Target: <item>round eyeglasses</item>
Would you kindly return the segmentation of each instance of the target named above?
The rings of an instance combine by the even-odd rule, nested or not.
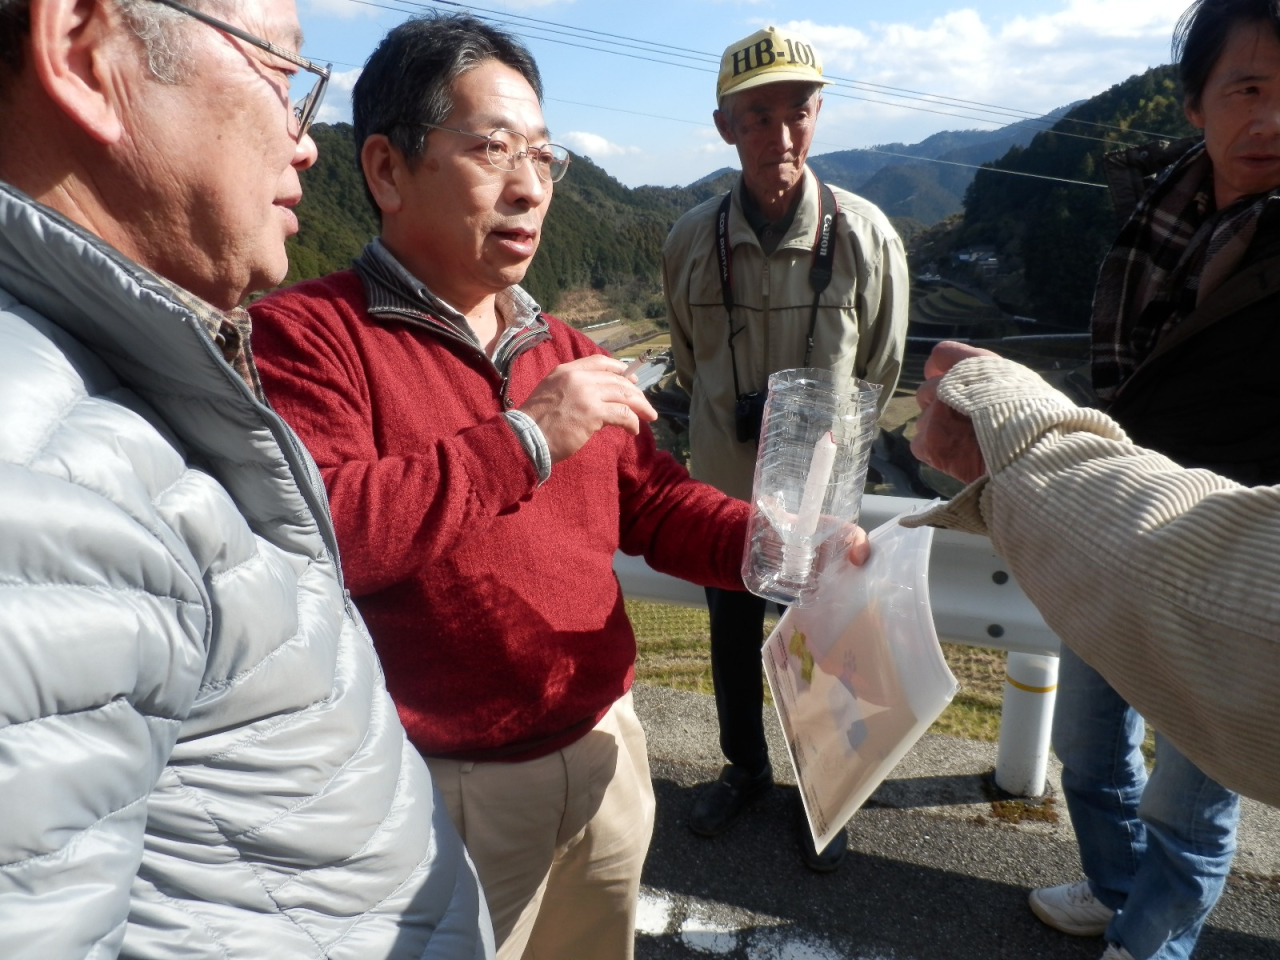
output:
[[[285,60],[315,75],[317,79],[306,95],[298,99],[291,98],[291,112],[294,122],[293,137],[300,141],[307,133],[319,110],[330,78],[332,64],[322,66],[275,44],[175,0],[153,0],[160,3]]]
[[[488,134],[484,134],[425,122],[413,122],[409,125],[450,132],[487,141],[486,151],[487,159],[495,167],[506,172],[515,171],[526,158],[531,162],[538,177],[544,181],[554,183],[560,181],[565,175],[571,162],[570,152],[562,146],[550,142],[534,147],[523,134],[504,128],[497,129]]]

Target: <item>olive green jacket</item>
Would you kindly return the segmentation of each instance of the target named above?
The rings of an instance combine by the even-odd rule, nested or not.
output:
[[[663,247],[664,286],[678,380],[691,394],[690,433],[692,475],[737,498],[750,499],[756,456],[755,443],[737,441],[734,421],[735,389],[715,239],[715,218],[723,196],[708,200],[683,216],[672,229]],[[867,200],[833,187],[838,209],[832,281],[820,299],[811,365],[883,385],[881,408],[891,396],[900,372],[907,325],[909,282],[903,244],[883,213]],[[765,391],[770,373],[803,366],[813,298],[808,276],[820,217],[820,193],[815,175],[807,169],[801,200],[790,228],[773,254],[767,258],[740,205],[740,186],[735,184],[729,222],[734,298],[734,324],[744,328],[734,341],[741,391]]]

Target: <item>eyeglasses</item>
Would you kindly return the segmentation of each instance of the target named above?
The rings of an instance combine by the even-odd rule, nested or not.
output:
[[[275,44],[175,0],[152,0],[157,3],[168,6],[234,37],[283,59],[315,75],[317,80],[307,94],[300,99],[291,101],[292,113],[296,123],[295,138],[300,141],[308,131],[315,118],[323,99],[331,73],[332,64],[322,66]]]
[[[414,122],[409,125],[451,132],[487,141],[486,154],[489,162],[495,167],[504,171],[515,171],[526,157],[531,161],[537,175],[541,180],[554,183],[560,181],[565,175],[571,160],[570,152],[561,145],[546,143],[538,147],[533,147],[527,137],[517,132],[503,128],[499,128],[486,135],[460,129],[422,122]]]

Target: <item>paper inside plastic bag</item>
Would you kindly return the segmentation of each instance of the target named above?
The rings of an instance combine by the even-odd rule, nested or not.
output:
[[[904,529],[896,518],[870,533],[871,553],[867,564],[859,569],[845,561],[827,570],[812,603],[789,609],[766,642],[762,656],[816,847],[824,848],[952,700],[958,686],[945,661],[934,629],[929,600],[928,570],[933,528]]]

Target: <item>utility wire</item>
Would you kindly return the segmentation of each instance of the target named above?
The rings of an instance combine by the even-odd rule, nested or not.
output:
[[[943,116],[973,120],[985,123],[998,123],[992,119],[947,111],[938,110],[895,103],[888,101],[839,92],[839,90],[828,89],[824,91],[823,96],[827,96],[890,106]],[[1130,145],[1115,140],[1058,130],[1051,126],[1034,128],[1040,133],[1046,133],[1069,138],[1120,146]],[[998,129],[1012,124],[999,124]]]
[[[715,125],[707,122],[667,116],[615,107],[569,100],[551,97],[546,97],[547,101],[620,113],[637,116],[704,127],[712,127]]]
[[[1106,185],[1089,181],[1085,181],[993,167],[934,158],[920,157],[887,151],[873,147],[863,148],[868,152],[920,161],[930,162],[973,169],[977,171],[985,171],[1007,175],[1102,189],[1108,189]]]
[[[392,6],[372,0],[347,0],[353,3],[403,14],[405,6],[422,9],[431,5],[453,7],[486,13],[500,13],[503,17],[510,16],[511,20],[485,16],[480,18],[528,30],[529,26],[516,23],[512,20],[529,21],[535,30],[592,41],[595,37],[580,37],[578,33],[595,34],[604,37],[629,40],[638,39],[584,28],[578,28],[526,16],[490,10],[451,0],[428,0],[424,3],[413,0],[392,0],[402,6]],[[663,65],[680,67],[706,73],[718,73],[718,67],[711,67],[712,62],[718,64],[718,58],[704,52],[655,43],[645,46],[624,43],[629,49],[642,50],[664,56],[672,56],[650,47],[664,47],[671,50],[692,53],[709,66],[705,66],[623,52],[609,47],[589,46],[583,43],[574,43],[554,37],[534,34],[534,38],[564,45]],[[837,149],[858,149],[873,153],[899,158],[979,170],[986,169],[1003,174],[1075,185],[1106,189],[1104,185],[1092,182],[985,166],[981,165],[899,153],[872,147],[853,148],[837,146]],[[868,97],[862,97],[829,89],[823,94],[840,98],[884,105],[984,123],[997,124],[996,120],[951,111],[937,110]],[[552,101],[675,122],[704,126],[711,125],[701,122],[593,104],[581,103],[549,97]],[[1057,135],[1112,144],[1113,140],[1056,130],[1051,127],[1042,127],[1039,132],[1051,132]],[[833,86],[849,89],[845,84],[859,84],[864,82],[832,77]],[[1144,131],[1130,131],[1104,124],[1094,124],[1089,121],[1075,121],[1125,132],[1141,133]],[[1052,122],[1047,118],[1028,115],[1018,119],[1046,123]],[[571,32],[549,29],[543,23],[568,27]],[[882,85],[865,83],[864,85],[892,90],[902,88],[889,88]],[[980,104],[976,101],[962,101],[958,98],[946,98],[961,103]],[[891,92],[889,95],[912,99],[919,98]],[[923,97],[935,97],[930,94],[919,94]],[[937,103],[936,99],[923,101]],[[1006,110],[997,106],[995,110]],[[354,64],[343,64],[349,66],[359,66]],[[650,44],[647,40],[640,44]]]
[[[833,75],[831,79],[845,83],[887,91],[894,91],[890,95],[910,94],[931,99],[936,102],[949,101],[967,107],[989,107],[996,111],[1007,111],[1010,116],[1021,114],[1023,119],[1044,121],[1046,116],[1014,107],[1009,107],[918,91],[854,79],[838,77]],[[1161,139],[1178,139],[1171,135],[1082,119],[1062,117],[1058,122],[1068,122],[1101,128],[1119,132],[1136,134]]]
[[[718,72],[719,56],[712,53],[574,25],[475,5],[454,0],[396,0],[406,6],[422,9],[431,6],[445,6],[493,16],[482,19],[495,19],[510,26],[519,26],[513,21],[522,21],[542,29],[559,28],[556,32],[582,39],[592,39],[581,35],[592,34],[599,37],[626,41],[630,48],[663,55],[666,50],[691,55],[710,65]],[[1021,119],[1045,122],[1045,117],[1023,109],[897,87],[827,74],[827,78],[839,84],[871,88],[902,99],[919,99],[939,105],[956,104],[965,108],[978,108],[980,112]],[[1075,118],[1061,118],[1066,122],[1110,130],[1121,133],[1169,139],[1176,139],[1171,135],[1120,127],[1115,125]],[[657,61],[676,66],[690,65],[668,61]],[[960,114],[954,115],[967,119],[983,119]],[[597,51],[608,53],[612,51],[594,46]]]
[[[931,109],[893,101],[842,93],[829,88],[824,95],[922,112],[1001,127],[1010,125],[1004,121],[1013,118],[1020,122],[1040,123],[1045,125],[1033,128],[1043,132],[1051,132],[1061,136],[1114,145],[1115,140],[1064,131],[1055,129],[1056,122],[1047,118],[1008,113],[998,114],[1000,120],[968,113]],[[608,47],[591,46],[530,32],[532,30],[546,30],[546,28],[517,23],[513,20],[485,16],[481,19],[522,30],[532,38],[576,48],[707,73],[718,73],[718,67],[706,66],[701,68],[695,64],[627,53]],[[417,9],[424,9],[434,3],[474,10],[485,9],[445,0],[429,0],[425,3],[414,0],[394,0],[406,6]],[[401,8],[389,6],[369,0],[348,0],[361,5],[401,12]],[[713,58],[708,54],[700,54],[708,59],[702,62],[718,64],[718,58]],[[922,99],[918,97],[906,97],[902,94],[888,94],[907,99]],[[512,15],[524,20],[531,20],[541,24],[537,19]],[[628,45],[632,49],[648,50],[644,47]],[[564,36],[564,31],[551,31]],[[595,38],[580,38],[590,42]],[[663,51],[648,51],[661,55]],[[833,87],[847,88],[837,83]],[[937,103],[932,100],[923,100],[928,103]],[[1089,121],[1072,121],[1084,123]]]
[[[1106,189],[1105,185],[1099,183],[985,166],[981,165],[906,154],[873,147],[854,148],[826,141],[813,142],[840,151],[860,151],[910,160],[935,163],[1028,178],[1074,185]],[[706,127],[714,125],[703,122],[637,111],[611,106],[547,97],[547,101],[601,110]]]
[[[559,22],[525,16],[507,11],[494,10],[452,0],[432,0],[435,5],[455,7],[471,11],[478,11],[535,23],[569,28],[579,33],[593,34],[607,38],[634,41],[638,38],[581,27],[577,27]],[[719,63],[719,57],[695,49],[674,46],[655,41],[641,41],[655,48],[663,48],[681,53],[686,53],[705,58],[710,58],[714,63]],[[416,6],[422,6],[422,3],[412,3]]]
[[[576,48],[595,51],[663,65],[680,67],[701,72],[716,72],[714,69],[683,63],[632,54],[605,48],[576,43],[534,34],[535,38]],[[352,3],[402,13],[407,12],[401,7],[395,7],[369,0],[347,0]],[[503,25],[528,29],[528,27],[509,20],[488,16],[479,18]],[[410,2],[410,0],[397,0],[405,5],[419,9],[424,9],[442,0],[431,0],[427,3]],[[449,4],[453,6],[465,6],[462,4]],[[635,49],[646,49],[641,46]]]
[[[1037,122],[1048,125],[1037,128],[1042,131],[1053,131],[1059,135],[1098,142],[1107,143],[1116,142],[1109,139],[1072,133],[1061,130],[1054,130],[1055,122],[1046,118],[1027,114],[1026,110],[1016,114],[1008,111],[997,113],[993,110],[980,110],[987,113],[994,113],[1001,118],[1000,122],[989,117],[975,116],[970,113],[958,113],[954,111],[935,110],[871,97],[860,97],[828,91],[830,95],[855,100],[961,119],[999,126],[1008,125],[1001,121],[1013,118],[1022,121]],[[716,73],[718,68],[709,65],[713,63],[718,64],[718,59],[709,54],[701,53],[696,54],[709,66],[699,67],[694,64],[627,53],[615,49],[570,42],[556,37],[533,33],[532,38],[563,45],[603,53],[701,72]],[[539,24],[553,22],[517,15],[510,15],[516,19],[529,21],[538,25],[531,27],[527,24],[516,23],[513,19],[504,19],[497,17],[481,17],[493,22],[527,31],[533,29],[595,42],[595,37],[581,37],[574,33],[561,30],[551,30]],[[426,9],[432,4],[462,8],[477,11],[485,11],[486,8],[473,7],[450,0],[430,0],[426,3],[418,2],[414,0],[395,0],[405,6],[417,9]],[[353,3],[397,12],[401,12],[401,8],[389,6],[368,0],[348,0]],[[942,106],[949,106],[934,100],[930,100],[898,93],[891,93],[887,95],[907,99],[913,99]],[[630,49],[642,50],[662,56],[668,56],[664,51],[651,49],[647,46],[638,46],[634,44],[624,44]],[[586,31],[613,37],[621,37],[616,34],[604,34],[600,31]],[[1072,121],[1090,125],[1090,121]],[[570,26],[570,30],[579,30]]]

